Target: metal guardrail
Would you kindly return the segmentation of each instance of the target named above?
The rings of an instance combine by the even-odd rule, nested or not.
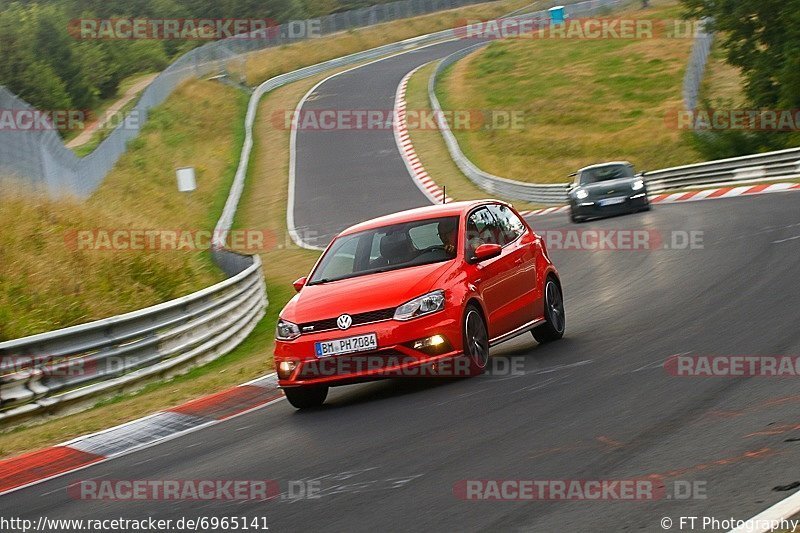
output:
[[[86,198],[99,186],[146,122],[150,110],[164,101],[182,83],[191,78],[214,75],[226,72],[240,74],[246,53],[296,42],[298,38],[292,36],[298,27],[313,27],[307,22],[299,25],[297,21],[291,21],[277,27],[252,32],[246,39],[236,36],[206,44],[191,50],[178,58],[154,79],[141,95],[131,111],[92,153],[80,159],[65,145],[57,132],[51,129],[19,131],[0,129],[0,175],[45,191],[55,197],[66,195]],[[479,3],[487,0],[399,0],[329,15],[311,21],[321,36]],[[33,107],[0,85],[0,110],[32,111]]]
[[[222,282],[184,297],[133,312],[76,326],[0,343],[0,423],[102,394],[120,390],[145,379],[162,376],[181,369],[205,363],[230,351],[246,337],[264,315],[267,302],[260,258],[256,256],[244,256],[223,250],[216,250],[215,259],[225,271],[236,274]]]
[[[428,97],[434,114],[437,118],[438,126],[452,159],[464,175],[479,187],[492,195],[534,203],[549,204],[559,204],[566,202],[566,184],[536,184],[517,181],[487,173],[472,163],[463,152],[450,128],[435,91],[436,84],[443,71],[451,65],[479,48],[488,44],[488,42],[483,42],[449,55],[440,61],[429,80],[428,87]],[[589,14],[627,4],[630,0],[591,0],[566,6],[565,11],[566,15],[572,17],[579,15]],[[526,15],[546,22],[549,16],[547,11],[542,11]]]
[[[800,147],[784,150],[682,166],[646,172],[644,176],[650,193],[658,193],[666,190],[699,187],[720,184],[734,185],[738,183],[742,183],[800,177]]]

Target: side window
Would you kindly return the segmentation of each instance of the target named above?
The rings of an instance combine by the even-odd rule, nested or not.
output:
[[[409,229],[409,235],[414,246],[418,250],[424,250],[430,247],[443,244],[437,232],[438,223],[431,223],[413,227]]]
[[[498,225],[496,220],[487,207],[483,207],[470,214],[467,221],[466,230],[467,257],[473,257],[475,249],[482,244],[499,244],[498,239]]]
[[[494,215],[498,222],[499,228],[500,244],[504,246],[514,241],[525,232],[525,228],[524,224],[514,212],[506,206],[494,204],[488,207]]]

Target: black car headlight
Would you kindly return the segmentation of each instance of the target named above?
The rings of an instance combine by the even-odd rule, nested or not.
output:
[[[395,320],[408,320],[423,316],[442,310],[445,304],[445,296],[443,290],[437,290],[416,298],[398,307],[395,312],[394,317]]]
[[[286,341],[298,338],[301,334],[299,326],[291,322],[279,318],[276,328],[276,339]]]

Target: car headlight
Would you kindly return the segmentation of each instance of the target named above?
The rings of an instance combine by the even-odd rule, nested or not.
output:
[[[395,320],[408,320],[436,312],[444,308],[445,302],[444,290],[437,290],[416,298],[398,307],[395,312],[394,317]]]
[[[301,334],[300,330],[298,325],[282,319],[279,319],[276,328],[276,339],[281,340],[292,340],[300,336]]]
[[[576,198],[580,200],[585,199],[589,196],[589,195],[587,191],[582,189],[578,189],[576,192]]]
[[[640,179],[633,182],[632,186],[632,190],[636,191],[641,190],[644,186],[644,181]]]

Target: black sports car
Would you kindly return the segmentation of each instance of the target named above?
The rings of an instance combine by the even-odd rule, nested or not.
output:
[[[647,194],[647,188],[642,176],[635,173],[633,165],[627,162],[611,162],[591,166],[583,168],[573,175],[576,179],[568,188],[568,199],[570,207],[570,217],[573,222],[581,222],[587,219],[602,217],[618,214],[650,210],[650,205]]]

